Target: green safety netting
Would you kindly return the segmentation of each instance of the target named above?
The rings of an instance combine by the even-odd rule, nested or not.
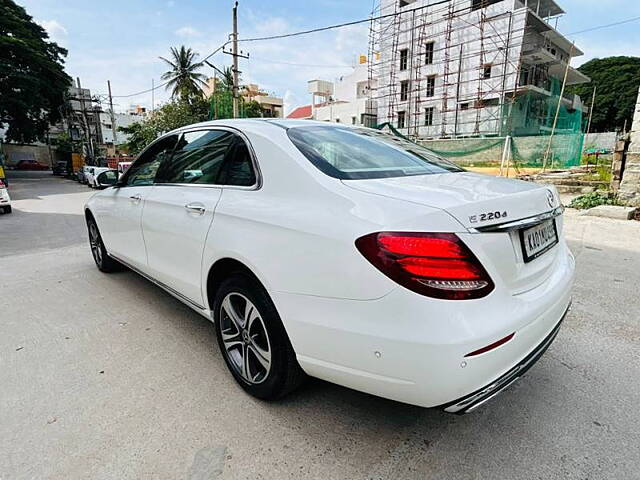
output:
[[[552,77],[545,85],[519,93],[514,97],[507,96],[501,107],[501,125],[498,137],[479,137],[420,141],[421,144],[438,154],[451,159],[463,165],[501,165],[505,141],[509,138],[510,154],[509,163],[518,167],[542,167],[546,160],[547,168],[566,168],[580,164],[584,142],[583,127],[583,113],[580,105],[574,105],[573,95],[564,94],[561,102],[561,81]],[[392,132],[405,138],[392,124],[384,123],[376,128],[389,128]],[[557,121],[554,127],[557,112]]]

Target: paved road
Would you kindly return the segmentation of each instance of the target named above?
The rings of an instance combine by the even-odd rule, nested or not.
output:
[[[86,227],[78,216],[82,214],[84,202],[95,192],[86,186],[73,181],[54,176],[50,172],[28,171],[7,171],[10,181],[9,191],[12,201],[13,213],[6,215],[0,214],[0,257],[24,253],[36,250],[49,250],[85,242],[87,237]]]
[[[264,403],[248,397],[233,382],[218,351],[212,325],[140,277],[128,272],[104,276],[94,268],[85,240],[81,205],[88,194],[65,180],[47,178],[43,183],[15,180],[16,218],[21,218],[21,254],[0,257],[1,324],[0,347],[0,479],[36,478],[73,479],[255,479],[307,478],[330,479],[617,479],[637,479],[640,462],[640,386],[638,285],[640,281],[640,224],[567,215],[567,233],[579,263],[574,306],[556,342],[527,376],[498,398],[473,414],[460,417],[392,402],[318,381],[310,381],[305,388],[279,403]],[[65,208],[65,234],[56,234],[56,242],[48,245],[32,238],[42,232],[42,225],[60,217],[57,208]],[[0,246],[5,244],[7,219],[0,216]],[[33,208],[33,202],[40,206],[36,217],[22,211]]]

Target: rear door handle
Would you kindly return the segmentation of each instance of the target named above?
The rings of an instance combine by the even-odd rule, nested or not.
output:
[[[189,204],[186,204],[184,208],[188,211],[194,213],[198,213],[196,214],[202,215],[204,214],[206,210],[204,205],[199,203],[193,203]]]
[[[129,198],[132,202],[133,203],[139,203],[142,198],[141,195],[137,194],[129,197]]]

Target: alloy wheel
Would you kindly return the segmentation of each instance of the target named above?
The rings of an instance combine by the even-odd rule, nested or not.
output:
[[[97,265],[100,266],[102,263],[102,248],[100,236],[96,224],[93,222],[91,222],[89,228],[89,234],[90,246],[92,254]]]
[[[219,319],[222,339],[228,360],[235,372],[241,376],[243,380],[251,384],[260,384],[267,378],[271,369],[271,345],[265,324],[260,313],[253,303],[245,296],[239,293],[233,292],[226,295],[220,306]]]

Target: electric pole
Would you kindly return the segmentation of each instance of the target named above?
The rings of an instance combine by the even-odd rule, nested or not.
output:
[[[233,42],[232,46],[233,64],[233,117],[237,119],[239,115],[238,94],[239,89],[238,84],[238,48],[237,11],[238,3],[236,0],[233,10]]]
[[[117,144],[117,134],[116,119],[113,107],[112,94],[111,89],[110,80],[107,81],[108,86],[109,104],[110,109],[111,125],[113,140],[114,151],[114,155],[116,154]]]
[[[237,16],[238,1],[236,1],[233,8],[233,32],[231,36],[232,38],[232,52],[223,51],[223,53],[231,54],[233,58],[232,77],[233,75],[232,101],[233,99],[233,118],[239,118],[239,81],[238,58],[243,58],[248,59],[250,55],[244,55],[242,51],[238,52],[238,39]]]

